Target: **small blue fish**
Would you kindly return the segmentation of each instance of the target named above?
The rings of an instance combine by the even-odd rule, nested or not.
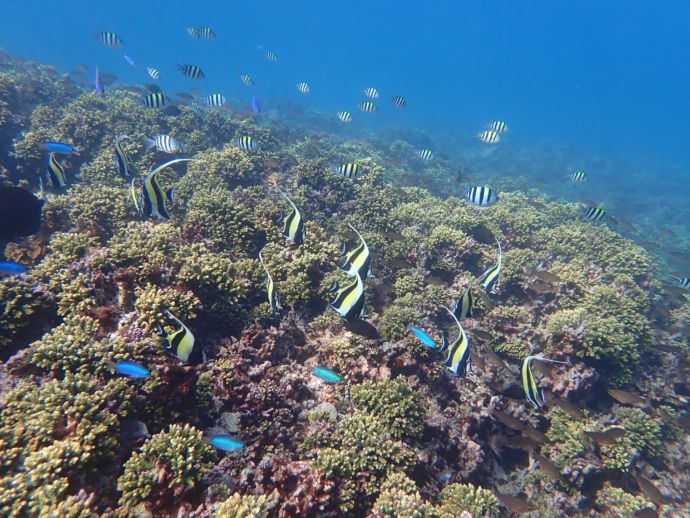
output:
[[[221,450],[226,451],[235,451],[241,449],[245,446],[244,442],[232,436],[225,434],[216,434],[211,436],[209,441],[211,445]]]
[[[98,67],[96,67],[95,71],[95,75],[94,82],[95,92],[98,94],[103,94],[105,91],[100,73]]]
[[[64,143],[56,142],[50,141],[52,142],[48,142],[40,144],[40,149],[44,151],[67,155],[73,155],[71,154],[79,155],[79,152],[72,146]]]
[[[326,367],[322,366],[317,366],[312,371],[314,375],[320,378],[328,383],[336,383],[341,382],[343,378],[338,374],[334,371]]]
[[[256,114],[260,113],[261,109],[260,103],[259,103],[258,99],[255,94],[252,97],[251,106],[252,104],[252,109]]]
[[[136,67],[137,66],[135,60],[126,54],[123,55],[123,56],[126,62],[132,66],[132,67]]]
[[[149,376],[151,372],[139,363],[129,360],[124,360],[119,362],[114,365],[114,369],[119,373],[129,377],[136,378],[144,378]]]
[[[27,271],[27,267],[12,261],[0,261],[0,273],[12,275],[19,274],[23,273]]]
[[[413,327],[412,330],[415,334],[424,344],[433,349],[437,348],[434,341],[425,331],[417,327]]]

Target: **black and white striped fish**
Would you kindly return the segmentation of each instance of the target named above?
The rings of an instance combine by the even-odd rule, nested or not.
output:
[[[407,107],[407,102],[405,97],[401,96],[392,96],[392,101],[395,107],[399,108],[403,108]]]
[[[186,33],[191,37],[195,39],[199,38],[200,37],[198,29],[195,27],[191,27],[191,26],[185,28]]]
[[[51,182],[53,188],[63,190],[67,188],[68,184],[65,172],[62,164],[58,161],[56,153],[52,152],[48,154],[48,164],[47,175]]]
[[[577,182],[582,182],[586,180],[587,180],[587,175],[585,172],[581,171],[574,171],[576,172],[572,172],[569,176],[572,181]]]
[[[115,166],[120,176],[124,179],[129,181],[131,177],[135,176],[131,158],[123,148],[121,144],[122,140],[130,138],[126,135],[122,135],[117,137],[114,143],[114,151],[113,155]]]
[[[336,112],[339,119],[343,122],[348,123],[352,122],[353,118],[351,112],[345,110],[341,110]]]
[[[310,91],[310,86],[305,82],[299,82],[295,85],[299,91],[304,94],[308,94]]]
[[[149,139],[146,139],[147,148],[155,148],[159,151],[170,154],[185,153],[186,149],[184,145],[176,140],[175,138],[169,135],[157,135]]]
[[[496,239],[499,251],[498,261],[496,265],[486,270],[481,277],[480,280],[483,287],[487,292],[491,292],[495,290],[502,268],[502,250],[501,243]]]
[[[504,133],[508,131],[508,126],[506,122],[502,121],[495,121],[490,123],[487,127],[488,130],[493,131],[497,133]]]
[[[547,359],[541,356],[535,355],[531,355],[526,357],[523,361],[521,372],[523,387],[527,400],[538,409],[542,408],[546,403],[544,392],[544,390],[539,388],[537,384],[531,369],[532,362],[536,360],[539,361],[563,364],[567,364],[568,363],[554,360]]]
[[[153,67],[147,67],[146,70],[150,77],[155,80],[159,80],[160,78],[160,74],[159,70]]]
[[[282,308],[280,302],[280,297],[275,287],[274,282],[262,257],[263,249],[259,253],[259,259],[264,269],[268,279],[266,285],[268,296],[269,301],[272,311],[279,312]]]
[[[349,228],[356,233],[360,241],[360,244],[348,252],[345,243],[343,247],[341,254],[344,258],[344,263],[339,267],[347,272],[349,276],[359,275],[364,282],[371,274],[371,264],[372,258],[367,244],[355,227],[348,223]]]
[[[257,150],[259,146],[254,139],[250,136],[240,136],[236,141],[237,146],[246,151],[251,152]]]
[[[458,335],[454,341],[449,343],[446,338],[445,333],[443,335],[442,344],[439,350],[447,353],[445,364],[447,368],[457,376],[462,377],[466,376],[471,370],[471,357],[470,353],[469,340],[460,323],[453,312],[445,306],[441,306],[448,312],[458,326]]]
[[[202,26],[197,28],[198,37],[203,39],[212,40],[216,38],[216,34],[212,28],[207,26]]]
[[[368,113],[372,113],[377,111],[377,107],[376,106],[373,102],[369,101],[362,101],[358,106],[361,111]]]
[[[363,166],[357,163],[347,163],[336,167],[335,172],[339,175],[348,178],[354,178],[358,176],[362,172]]]
[[[159,182],[159,175],[162,170],[176,163],[190,161],[193,159],[179,158],[167,162],[159,166],[150,172],[144,179],[142,188],[141,205],[141,209],[146,216],[153,216],[157,218],[162,218],[169,219],[169,215],[165,201],[174,202],[174,190],[170,189],[164,191]]]
[[[278,57],[276,52],[270,50],[265,53],[266,60],[273,62],[277,62],[278,61]]]
[[[143,99],[142,103],[148,107],[157,109],[162,107],[166,105],[169,99],[161,92],[154,92],[146,95]]]
[[[214,107],[220,107],[226,104],[226,97],[219,93],[214,93],[207,96],[205,101],[207,105]]]
[[[245,74],[241,74],[240,77],[241,81],[247,86],[249,87],[253,87],[255,83],[251,75]]]
[[[418,149],[417,154],[422,160],[429,161],[433,159],[433,153],[431,150],[427,149]]]
[[[458,320],[462,320],[473,316],[474,298],[470,287],[468,287],[462,294],[451,309],[452,312]]]
[[[304,243],[306,236],[306,230],[300,212],[290,198],[284,193],[284,192],[279,191],[282,196],[287,200],[291,207],[290,213],[286,216],[281,215],[278,221],[283,224],[282,234],[286,239],[296,245],[300,245]]]
[[[197,80],[204,79],[205,75],[201,68],[196,65],[190,64],[178,64],[177,69],[184,75],[192,79]]]
[[[604,217],[606,213],[606,209],[599,207],[591,207],[586,209],[584,216],[587,220],[592,221],[600,221]]]
[[[104,31],[93,34],[95,38],[99,41],[105,46],[111,48],[118,48],[122,47],[124,43],[117,33],[109,31]]]
[[[485,130],[478,134],[477,137],[482,142],[490,144],[495,144],[500,142],[500,136],[498,132],[493,130]]]
[[[480,207],[486,207],[498,202],[498,197],[491,187],[485,186],[472,186],[467,192],[466,197],[471,203]]]
[[[379,93],[376,87],[368,87],[363,90],[364,95],[372,99],[376,99],[379,98]]]
[[[328,291],[336,292],[334,300],[329,305],[344,319],[350,321],[360,320],[363,317],[365,308],[365,298],[363,281],[359,274],[355,274],[354,279],[348,284],[340,288],[336,282]]]
[[[678,286],[679,287],[686,289],[690,289],[690,278],[681,278],[673,276],[669,276],[668,281]]]

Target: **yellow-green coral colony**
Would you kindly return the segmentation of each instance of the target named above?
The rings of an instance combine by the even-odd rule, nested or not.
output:
[[[553,510],[548,502],[568,499],[566,468],[579,459],[637,482],[637,495],[607,486],[597,493],[597,507],[576,510],[592,514],[612,503],[632,512],[674,504],[648,460],[663,458],[665,446],[687,426],[687,411],[675,400],[661,412],[648,399],[617,388],[629,381],[653,343],[647,287],[653,285],[651,259],[606,228],[592,229],[574,205],[536,202],[500,183],[501,200],[493,189],[479,184],[466,191],[466,200],[436,198],[422,188],[393,185],[385,180],[427,163],[426,175],[449,173],[444,155],[400,141],[392,145],[408,161],[399,169],[388,153],[363,141],[313,140],[298,122],[292,140],[275,121],[230,112],[223,94],[212,94],[214,110],[200,111],[153,90],[144,96],[114,87],[93,106],[93,94],[71,94],[63,112],[37,107],[26,135],[16,138],[17,161],[46,165],[51,186],[69,194],[46,196],[44,233],[6,248],[11,259],[0,264],[0,351],[4,360],[28,345],[31,377],[12,373],[14,389],[3,395],[0,424],[0,515],[99,515],[118,505],[121,514],[163,516],[194,508],[207,515],[317,515],[427,516],[498,515],[500,503],[514,512],[575,512],[575,504]],[[608,414],[555,396],[548,401],[535,362],[570,363],[546,359],[543,355],[559,352],[598,371],[612,397]],[[161,131],[181,136],[196,154],[156,165],[140,141]],[[481,462],[501,464],[516,496],[490,491],[492,478],[478,469],[476,452],[446,451],[445,443],[470,444],[481,447]],[[289,477],[300,489],[287,499],[280,482],[256,484],[258,462],[277,477]],[[110,494],[87,499],[75,490],[101,470]],[[59,156],[79,156],[85,161],[70,188]],[[338,256],[337,233],[344,219],[358,239]],[[508,446],[531,451],[535,463],[500,457]],[[489,126],[485,143],[498,143],[508,124],[497,120]],[[682,335],[683,309],[678,305],[664,317],[678,325],[668,341]],[[275,226],[276,205],[270,194],[277,184],[288,208]],[[0,117],[9,85],[20,88],[0,71]],[[98,37],[108,48],[123,45],[116,33],[104,32]],[[539,409],[540,426],[510,416]],[[191,161],[186,174],[163,176],[164,168]],[[214,39],[215,31],[191,27],[194,39]],[[198,80],[205,75],[197,65],[185,65],[184,75]],[[596,206],[584,218],[599,222],[607,211]],[[672,277],[667,281],[687,290],[688,277]],[[366,100],[359,108],[377,117],[374,103]],[[579,399],[592,403],[589,394],[575,387]],[[303,216],[292,198],[309,217],[309,241]],[[190,101],[204,97],[197,93],[175,96]],[[428,432],[434,446],[421,455]],[[334,171],[324,171],[324,163],[343,164]],[[231,454],[221,462],[212,447]],[[416,487],[424,470],[425,495]],[[437,305],[459,295],[452,308]],[[395,106],[407,105],[405,97],[394,96]],[[378,98],[378,90],[366,88],[368,98]],[[241,76],[246,86],[255,86],[251,76]],[[407,336],[410,328],[426,348]],[[547,293],[543,301],[525,293]],[[678,353],[679,373],[687,365]]]

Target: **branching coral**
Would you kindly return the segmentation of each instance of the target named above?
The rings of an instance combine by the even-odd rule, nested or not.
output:
[[[243,495],[235,493],[217,506],[214,516],[217,518],[266,518],[268,515],[267,502],[268,498],[267,495]]]
[[[463,511],[469,512],[474,516],[484,516],[489,517],[498,515],[498,501],[491,491],[469,484],[454,483],[447,486],[442,490],[439,496],[439,503],[438,507],[441,518],[451,518],[460,516]]]
[[[121,493],[120,503],[133,511],[141,505],[152,510],[164,509],[177,496],[192,490],[205,474],[210,470],[214,456],[212,449],[203,440],[203,433],[189,425],[171,425],[168,431],[156,434],[145,442],[140,452],[134,452],[129,460],[125,463],[123,475],[118,479],[118,488]]]

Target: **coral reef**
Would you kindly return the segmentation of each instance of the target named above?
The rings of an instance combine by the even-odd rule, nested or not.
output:
[[[475,179],[471,165],[440,157],[423,164],[411,142],[431,144],[423,133],[394,128],[364,137],[348,136],[314,111],[296,122],[288,108],[260,120],[232,110],[193,110],[182,102],[157,111],[144,108],[137,87],[114,87],[104,96],[88,93],[46,67],[0,54],[0,182],[36,189],[35,171],[46,167],[40,143],[57,139],[78,147],[80,154],[63,159],[71,185],[64,193],[46,191],[41,232],[5,247],[6,256],[30,267],[26,273],[0,279],[0,516],[151,516],[288,517],[292,516],[451,517],[530,513],[541,516],[629,515],[658,503],[632,489],[641,473],[662,493],[666,512],[680,515],[687,506],[688,326],[687,296],[668,292],[650,255],[618,232],[580,219],[581,206],[546,199],[518,178],[495,178],[501,201],[480,211],[459,197],[464,182]],[[161,183],[176,190],[168,221],[138,216],[128,182],[118,175],[112,163],[113,142],[120,134],[139,179],[162,161],[143,139],[164,132],[187,144],[192,161],[164,170]],[[339,248],[359,241],[346,224],[356,227],[372,253],[372,273],[365,285],[366,321],[347,322],[330,308],[332,283],[346,283]],[[458,328],[445,312],[469,286],[474,296],[473,314],[460,322],[468,337],[473,369],[460,379],[443,367],[444,354],[419,342],[410,332],[411,325],[424,328],[440,346],[442,333],[453,339]],[[163,349],[157,326],[172,332],[170,313],[183,322],[212,359],[188,366]],[[545,408],[535,409],[525,400],[519,365],[530,354],[564,363],[534,362],[536,383],[547,392]],[[291,210],[279,191],[289,194],[306,224],[306,241],[298,246],[286,241],[276,217]],[[498,262],[496,239],[503,245],[502,268],[496,288],[488,292],[478,284],[482,273]],[[117,374],[112,365],[126,359],[142,363],[152,374],[142,381]],[[245,446],[233,452],[215,452],[206,440],[217,433],[235,435]],[[271,310],[259,250],[284,308]],[[607,397],[611,386],[633,391],[646,399],[628,404]],[[356,179],[336,175],[332,165],[355,161],[364,169]],[[343,380],[331,385],[310,373],[317,364],[336,370]],[[239,135],[251,135],[261,147],[249,153],[233,143]]]

